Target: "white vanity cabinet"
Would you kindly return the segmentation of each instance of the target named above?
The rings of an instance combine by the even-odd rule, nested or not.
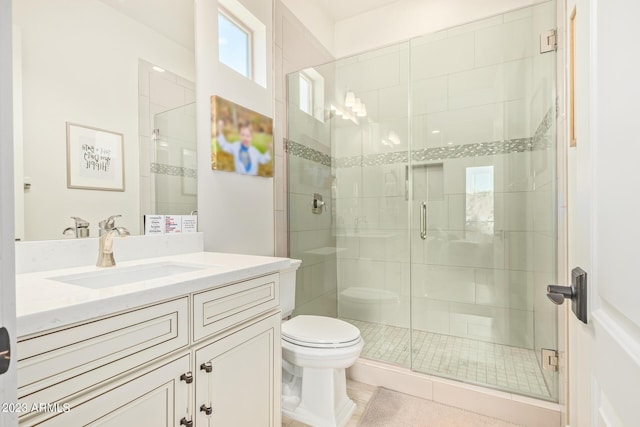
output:
[[[195,392],[196,410],[195,414],[196,426],[250,426],[279,427],[281,423],[280,405],[281,393],[280,324],[280,313],[279,311],[226,337],[198,348],[195,352]]]
[[[24,410],[19,419],[20,426],[81,426],[88,425],[113,426],[134,425],[159,427],[202,426],[279,426],[281,422],[280,405],[281,367],[279,291],[279,273],[274,273],[200,290],[168,300],[51,330],[18,338],[18,407]]]
[[[181,374],[189,370],[190,354],[184,355],[163,365],[147,370],[140,375],[133,373],[112,386],[107,384],[75,401],[70,401],[68,410],[46,420],[40,425],[50,427],[88,426],[86,425],[112,427],[133,426],[178,427],[189,409],[189,386],[179,379]],[[33,425],[31,421],[19,425]]]

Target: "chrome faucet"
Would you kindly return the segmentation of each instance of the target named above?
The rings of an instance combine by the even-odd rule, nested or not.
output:
[[[62,235],[68,235],[69,232],[73,233],[75,238],[80,238],[89,237],[89,227],[90,223],[82,218],[72,216],[71,218],[75,221],[74,227],[68,227],[63,231]]]
[[[104,220],[99,222],[99,250],[98,259],[96,265],[99,267],[111,267],[116,265],[113,253],[113,240],[116,235],[127,236],[131,233],[124,227],[115,227],[115,218],[121,217],[121,215],[114,215]]]

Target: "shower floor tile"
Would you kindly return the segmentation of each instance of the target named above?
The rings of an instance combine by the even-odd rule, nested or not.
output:
[[[549,400],[553,397],[547,386],[534,350],[508,346],[465,338],[420,331],[413,331],[413,354],[414,360],[413,369],[417,371],[446,377],[541,398]],[[342,318],[358,327],[365,342],[362,356],[408,367],[412,366],[409,348],[410,333],[409,329]]]

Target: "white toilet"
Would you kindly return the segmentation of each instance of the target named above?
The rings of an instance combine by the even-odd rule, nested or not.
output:
[[[345,369],[353,365],[361,353],[364,343],[357,327],[335,318],[316,316],[300,315],[282,323],[282,359],[283,369],[282,400],[283,414],[292,419],[317,427],[342,427],[347,423],[356,408],[355,403],[346,395],[346,380]],[[296,270],[301,264],[301,260],[291,260],[291,268],[281,273],[280,288],[280,301],[283,319],[291,314],[295,305]]]

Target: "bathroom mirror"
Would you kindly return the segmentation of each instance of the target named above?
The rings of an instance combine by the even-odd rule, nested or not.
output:
[[[16,217],[16,240],[39,240],[71,238],[73,233],[63,236],[63,230],[74,225],[73,216],[88,221],[90,237],[97,237],[99,221],[111,215],[120,214],[117,225],[127,227],[132,234],[141,234],[144,214],[187,214],[196,209],[195,178],[195,103],[194,2],[190,0],[17,0],[13,2]],[[99,150],[103,150],[103,161],[84,168],[69,168],[68,155],[86,161]],[[116,155],[101,146],[101,135],[121,135],[122,147]],[[124,185],[111,185],[109,172],[116,163],[124,172]],[[106,181],[88,188],[68,188],[68,174],[83,182]],[[68,137],[68,122],[82,133]]]

